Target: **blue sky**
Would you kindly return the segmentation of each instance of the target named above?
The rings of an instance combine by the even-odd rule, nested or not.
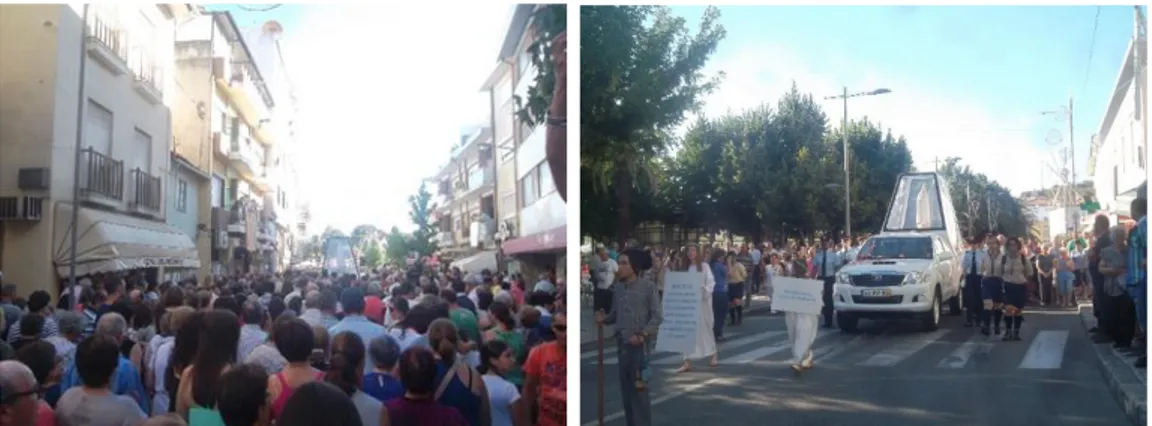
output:
[[[511,4],[464,4],[445,9],[437,4],[312,5],[287,4],[269,11],[248,11],[236,5],[211,5],[209,10],[228,10],[241,27],[258,26],[275,19],[285,28],[282,40],[288,72],[297,89],[301,117],[297,120],[300,158],[296,158],[306,199],[310,201],[316,233],[330,224],[347,232],[360,223],[370,223],[386,229],[394,225],[410,231],[407,197],[416,192],[421,182],[448,161],[451,146],[459,141],[461,128],[488,121],[485,98],[480,92],[481,84],[496,67],[499,48],[510,17]],[[435,21],[413,18],[436,15]],[[249,8],[264,8],[268,5],[245,5]]]
[[[727,75],[719,91],[708,98],[704,114],[712,116],[747,108],[765,101],[774,103],[795,79],[801,90],[821,97],[838,93],[843,85],[855,92],[887,87],[893,93],[849,101],[850,118],[866,116],[908,138],[919,169],[931,169],[934,157],[959,156],[976,170],[1002,182],[1016,192],[1056,183],[1052,173],[1043,173],[1055,155],[1045,142],[1055,131],[1067,146],[1067,124],[1039,112],[1060,109],[1073,95],[1077,177],[1085,178],[1090,136],[1098,131],[1133,29],[1133,9],[1129,6],[1101,7],[1093,45],[1093,25],[1098,7],[782,7],[722,6],[721,22],[729,33],[710,62],[706,72],[724,71]],[[694,28],[704,7],[673,7],[676,14],[686,17]],[[837,123],[842,115],[841,102],[821,102]]]

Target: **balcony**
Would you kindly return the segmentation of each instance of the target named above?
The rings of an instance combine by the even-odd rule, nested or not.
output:
[[[467,179],[458,186],[458,190],[455,199],[463,201],[468,201],[487,191],[492,191],[495,178],[495,174],[493,168],[489,167],[484,167],[473,170],[467,177]]]
[[[443,231],[436,234],[434,241],[439,247],[444,248],[451,247],[455,245],[455,237],[452,231]]]
[[[264,161],[265,152],[263,148],[252,142],[250,138],[242,138],[234,136],[229,148],[228,155],[229,159],[246,179],[253,183],[264,180],[266,172]]]
[[[146,101],[153,105],[159,105],[163,103],[163,89],[164,81],[163,76],[164,69],[155,59],[152,55],[141,52],[136,52],[133,56],[129,64],[134,76],[133,87]]]
[[[271,118],[270,112],[274,102],[263,78],[252,64],[247,62],[233,61],[229,64],[214,64],[214,71],[217,86],[232,102],[243,119],[252,129],[252,133],[261,144],[269,145],[273,143],[273,136],[269,122]],[[231,71],[227,81],[222,78],[225,71]]]
[[[162,179],[157,176],[153,176],[137,167],[129,173],[131,186],[130,190],[132,197],[129,204],[130,208],[139,213],[156,214],[161,211],[162,199]]]
[[[128,57],[129,45],[126,31],[102,13],[93,12],[88,15],[87,26],[88,36],[85,41],[85,47],[89,55],[101,65],[114,75],[122,75],[131,71],[128,65]]]
[[[82,197],[93,198],[103,198],[107,200],[122,201],[124,190],[124,166],[122,161],[116,160],[89,147],[81,152],[80,185],[79,192]]]

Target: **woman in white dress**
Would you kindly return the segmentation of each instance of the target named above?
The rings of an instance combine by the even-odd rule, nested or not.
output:
[[[684,354],[684,364],[677,370],[677,374],[690,370],[690,360],[711,356],[710,366],[714,367],[718,365],[718,354],[713,327],[715,322],[712,306],[712,294],[715,283],[711,270],[704,262],[697,245],[689,245],[682,252],[682,256],[679,265],[681,271],[696,271],[703,272],[704,278],[700,290],[700,305],[697,316],[697,329],[694,349],[692,353]]]
[[[785,312],[785,319],[786,327],[792,348],[793,360],[791,367],[797,374],[813,367],[813,355],[811,347],[815,340],[822,315],[790,312]],[[790,255],[785,255],[784,267],[780,272],[781,276],[797,278],[806,278],[806,272],[802,266],[794,262]]]

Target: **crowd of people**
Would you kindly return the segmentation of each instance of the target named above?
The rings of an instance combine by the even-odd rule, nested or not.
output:
[[[0,424],[18,426],[190,425],[194,426],[399,425],[509,426],[565,424],[566,408],[566,320],[562,282],[547,276],[530,291],[523,284],[486,271],[465,274],[458,270],[435,271],[419,266],[402,269],[386,269],[363,275],[330,276],[322,271],[234,276],[154,284],[138,275],[86,277],[64,291],[55,305],[50,294],[39,290],[19,299],[16,282],[0,286],[0,330],[6,338],[0,344]]]

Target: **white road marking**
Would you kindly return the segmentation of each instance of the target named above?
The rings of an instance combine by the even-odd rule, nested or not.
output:
[[[726,384],[732,383],[732,379],[724,378],[714,378],[706,381],[688,385],[678,391],[667,394],[651,400],[650,406],[654,406],[698,389],[715,383]],[[619,411],[605,416],[603,420],[605,424],[612,421],[620,418],[624,416],[624,411]],[[593,420],[585,423],[581,426],[595,426],[599,424],[598,419]]]
[[[754,334],[737,339],[721,342],[717,347],[718,352],[726,348],[739,347],[754,342],[762,340],[768,340],[787,333],[784,331],[769,331]],[[669,356],[653,361],[652,364],[665,365],[673,365],[683,363],[683,356],[680,354],[673,354],[673,356]]]
[[[905,360],[947,334],[951,330],[941,329],[934,332],[912,336],[910,340],[902,341],[888,348],[857,364],[857,366],[872,367],[891,367],[896,365]]]
[[[1044,330],[1039,332],[1034,338],[1027,352],[1018,367],[1021,369],[1058,369],[1062,363],[1069,333],[1067,330]]]
[[[860,346],[867,336],[858,335],[851,340],[842,344],[833,346],[826,346],[813,350],[813,362],[815,363],[825,361],[841,354],[850,349]]]
[[[990,349],[992,345],[987,336],[980,334],[975,334],[957,348],[948,356],[940,361],[937,368],[963,368],[967,365],[969,360],[978,352],[986,352],[986,349]]]
[[[791,349],[791,343],[788,339],[771,345],[736,355],[730,358],[722,358],[720,364],[738,364],[747,363],[773,354]],[[831,330],[825,329],[820,329],[813,343],[830,334]]]

